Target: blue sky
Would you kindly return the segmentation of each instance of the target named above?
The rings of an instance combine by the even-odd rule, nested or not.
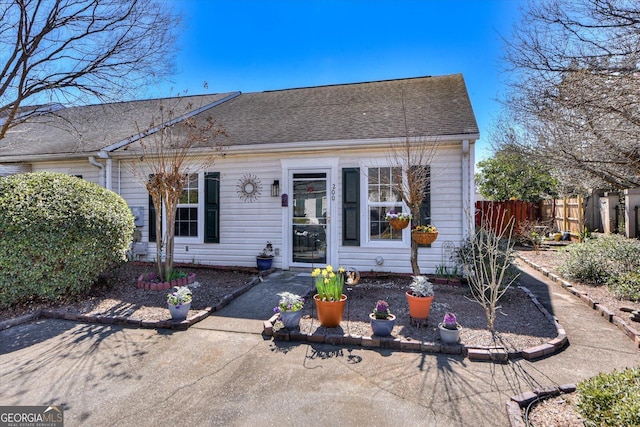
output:
[[[460,73],[464,75],[481,133],[481,139],[476,148],[477,160],[489,156],[486,140],[489,129],[499,110],[497,98],[502,89],[499,63],[503,47],[500,36],[508,36],[519,15],[518,9],[522,2],[517,0],[342,0],[164,0],[183,14],[176,73],[171,84],[156,88],[154,96],[169,96],[186,90],[190,94],[236,91],[246,92],[435,75]],[[202,86],[206,80],[208,89]]]

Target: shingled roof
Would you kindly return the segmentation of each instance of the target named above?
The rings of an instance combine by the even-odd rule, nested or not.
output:
[[[428,77],[270,91],[244,94],[218,106],[213,111],[216,121],[222,124],[234,145],[339,140],[458,135],[473,135],[477,138],[478,128],[462,75],[456,74],[442,77]],[[403,112],[406,112],[408,135],[405,126]]]
[[[0,160],[4,157],[37,156],[85,157],[113,144],[125,141],[137,135],[137,128],[145,130],[159,114],[161,105],[165,107],[165,112],[172,108],[176,117],[186,114],[204,106],[208,106],[234,95],[234,92],[210,95],[188,96],[92,105],[64,108],[32,117],[30,121],[10,129],[5,138],[0,139]]]
[[[80,156],[107,148],[113,150],[126,144],[129,138],[135,135],[135,121],[142,127],[150,122],[152,115],[157,114],[160,104],[168,105],[189,103],[194,106],[211,105],[202,115],[210,115],[225,129],[228,136],[226,145],[245,145],[324,141],[362,140],[413,137],[466,136],[470,139],[478,139],[478,128],[462,74],[445,76],[427,77],[290,89],[241,94],[232,93],[129,102],[68,108],[40,116],[34,121],[14,128],[0,143],[0,160],[24,157],[48,155],[52,157],[72,154]]]

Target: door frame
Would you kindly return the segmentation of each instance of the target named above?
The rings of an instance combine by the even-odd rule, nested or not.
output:
[[[300,158],[296,159],[281,159],[281,182],[283,182],[282,196],[287,195],[287,206],[282,206],[282,269],[287,270],[291,268],[311,268],[312,264],[304,263],[293,263],[292,227],[293,215],[293,187],[292,178],[294,173],[310,173],[317,172],[326,173],[327,179],[327,201],[328,205],[326,234],[327,244],[327,264],[338,265],[338,227],[339,222],[338,213],[339,194],[338,175],[338,158],[319,158],[313,159]],[[325,266],[313,264],[314,267]]]

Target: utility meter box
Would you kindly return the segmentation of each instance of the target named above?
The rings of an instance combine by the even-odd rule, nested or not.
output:
[[[144,207],[142,206],[131,206],[130,209],[134,217],[134,222],[136,227],[143,227],[144,225]]]

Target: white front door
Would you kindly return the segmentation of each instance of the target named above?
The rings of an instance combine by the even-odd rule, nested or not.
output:
[[[316,170],[296,171],[290,171],[289,178],[292,190],[292,199],[289,205],[291,221],[290,225],[291,237],[289,254],[291,265],[301,267],[315,267],[325,265],[330,257],[329,251],[331,234],[328,228],[330,223],[330,207],[327,189],[330,188],[329,170]]]

